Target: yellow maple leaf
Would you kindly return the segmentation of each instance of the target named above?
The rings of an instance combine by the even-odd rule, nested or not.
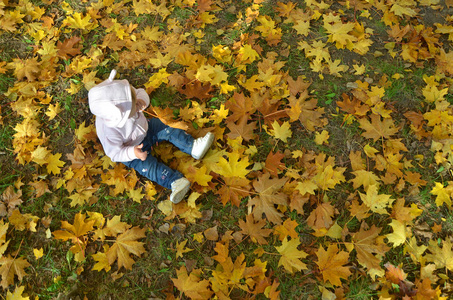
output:
[[[305,263],[299,260],[305,258],[308,254],[301,250],[296,249],[300,244],[299,238],[288,241],[286,236],[283,241],[281,246],[275,247],[282,256],[279,261],[278,266],[282,266],[291,274],[295,272],[308,269]]]
[[[225,105],[223,104],[221,104],[220,108],[214,110],[212,116],[211,114],[210,119],[214,121],[213,124],[215,125],[219,124],[228,116],[229,110],[230,109],[225,109]]]
[[[367,156],[371,158],[373,158],[377,155],[374,155],[379,152],[378,150],[368,144],[366,145],[365,145],[363,149],[366,155]]]
[[[343,76],[339,73],[341,72],[345,72],[350,68],[346,65],[341,65],[341,60],[337,59],[333,61],[329,59],[329,60],[326,61],[329,69],[329,73],[338,77],[342,77]]]
[[[430,192],[432,194],[437,196],[435,202],[438,207],[442,206],[444,202],[448,205],[446,206],[449,207],[452,205],[451,196],[452,192],[452,188],[450,186],[446,188],[444,188],[443,184],[438,182],[435,182],[435,186],[433,188]]]
[[[238,57],[243,64],[247,63],[251,63],[257,59],[258,57],[259,59],[259,54],[248,44],[246,44],[239,49],[238,53]]]
[[[197,71],[196,75],[194,76],[201,82],[208,82],[212,84],[213,85],[219,85],[223,82],[227,81],[228,77],[228,73],[224,72],[222,66],[218,65],[213,66],[204,64]]]
[[[52,105],[52,104],[48,106],[48,110],[44,113],[49,117],[49,120],[51,120],[55,118],[61,111],[60,104],[58,103],[54,104],[56,105]]]
[[[153,89],[157,88],[163,83],[168,83],[168,77],[172,74],[167,73],[166,68],[162,68],[156,73],[151,76],[148,81],[144,86],[148,89],[149,88]]]
[[[301,195],[305,195],[307,193],[314,195],[315,195],[315,191],[318,187],[317,184],[310,180],[304,180],[303,182],[299,182],[297,186],[296,185],[296,189],[300,191]]]
[[[313,181],[317,186],[323,190],[326,190],[334,188],[335,186],[341,182],[345,181],[345,178],[343,174],[346,169],[347,168],[338,168],[338,167],[334,169],[331,165],[327,165],[326,167],[320,166],[320,167],[317,174],[313,177]]]
[[[262,25],[260,25],[255,27],[255,30],[259,31],[263,37],[266,37],[270,35],[274,29],[275,27],[275,22],[270,16],[264,15],[259,15],[256,20]]]
[[[358,66],[360,65],[354,64],[353,67],[355,71],[354,75],[362,75],[366,70],[366,66],[362,64],[362,65]]]
[[[447,88],[440,90],[437,86],[428,84],[428,85],[423,88],[423,97],[424,95],[426,101],[430,103],[433,103],[437,101],[441,101],[444,100],[444,96],[448,94],[448,88]]]
[[[134,202],[141,203],[141,199],[143,199],[144,195],[142,192],[142,189],[134,189],[127,191],[127,194]]]
[[[193,299],[209,299],[213,293],[210,288],[210,282],[207,280],[201,280],[201,274],[200,270],[195,270],[188,274],[185,266],[181,266],[180,270],[176,270],[176,278],[171,278],[175,286],[180,292],[185,294],[188,298]]]
[[[73,95],[77,94],[80,90],[82,88],[82,84],[77,84],[71,81],[70,83],[70,87],[64,90],[66,91],[70,94]]]
[[[281,124],[283,125],[281,125],[276,121],[275,120],[272,124],[272,128],[271,130],[270,128],[268,133],[276,138],[281,140],[285,143],[287,143],[287,139],[291,137],[292,135],[291,127],[290,123],[286,121]]]
[[[230,85],[226,82],[222,83],[220,85],[221,90],[220,91],[221,94],[228,94],[228,93],[233,91],[236,90],[236,87],[232,85]]]
[[[378,186],[376,185],[370,185],[367,190],[365,195],[359,192],[360,196],[365,205],[369,207],[372,211],[381,214],[388,214],[388,213],[386,209],[388,207],[393,203],[394,199],[389,198],[391,197],[390,195],[382,194],[378,194]]]
[[[62,155],[61,153],[57,153],[55,154],[49,154],[47,158],[47,166],[46,166],[48,174],[56,174],[54,175],[60,174],[61,170],[61,169],[65,164],[65,162],[60,160],[60,159]]]
[[[406,15],[410,17],[413,17],[417,15],[417,12],[412,8],[408,6],[400,5],[402,3],[394,3],[389,11],[392,12],[397,16],[403,17],[403,15]],[[408,1],[407,3],[409,3]]]
[[[19,81],[26,77],[28,81],[32,81],[36,80],[36,76],[40,74],[41,70],[41,64],[36,57],[33,58],[25,60],[19,59],[13,59],[13,62],[7,64],[7,67],[11,69],[14,68],[14,73]]]
[[[203,164],[200,168],[196,168],[192,166],[189,167],[189,174],[186,175],[188,179],[197,183],[202,186],[208,186],[208,183],[211,181],[212,177],[211,175],[207,174],[207,167]]]
[[[110,265],[106,254],[101,252],[99,252],[92,255],[91,255],[96,262],[92,269],[95,270],[100,271],[104,269],[106,272],[110,271],[111,267]]]
[[[186,238],[186,240],[180,243],[177,240],[176,244],[176,248],[177,252],[176,255],[176,259],[180,257],[183,257],[183,254],[188,252],[193,251],[193,249],[185,247],[187,243],[188,240]]]
[[[6,300],[28,300],[31,298],[27,297],[23,297],[22,295],[24,291],[25,286],[19,286],[21,287],[16,287],[13,293],[11,293],[8,289],[6,296]]]
[[[63,25],[75,29],[83,29],[89,31],[99,26],[94,22],[89,22],[92,20],[89,14],[88,14],[84,16],[80,13],[79,12],[75,12],[72,16],[73,17],[69,16],[63,21]]]
[[[33,252],[36,259],[40,259],[43,255],[43,248],[39,248],[41,249],[33,249]]]
[[[310,33],[310,22],[307,20],[297,20],[294,24],[293,28],[297,31],[297,33],[301,35],[306,36]]]
[[[158,208],[164,215],[169,216],[171,213],[173,209],[173,205],[171,201],[169,200],[165,200],[160,202],[159,202],[157,206]]]
[[[357,170],[353,172],[350,172],[356,176],[355,178],[350,180],[353,182],[353,189],[357,189],[361,186],[363,186],[366,191],[370,185],[376,185],[378,188],[379,184],[380,178],[372,172],[371,171],[361,170]]]
[[[159,27],[157,26],[150,28],[152,27],[146,26],[141,32],[142,36],[151,41],[159,41],[161,38],[163,34],[163,33],[159,31]]]
[[[393,248],[394,248],[405,243],[407,236],[408,238],[406,231],[406,225],[402,222],[398,220],[392,219],[392,221],[389,225],[392,227],[393,231],[394,232],[386,235],[385,234],[385,238],[386,236],[389,242],[393,243]]]
[[[321,133],[317,132],[315,134],[315,143],[319,145],[325,144],[329,144],[328,139],[330,136],[328,131],[327,130],[323,130]]]
[[[244,178],[250,171],[246,169],[249,165],[248,157],[243,157],[237,152],[233,152],[228,154],[227,152],[228,160],[223,157],[220,157],[216,166],[213,166],[214,172],[226,177],[237,177]]]
[[[340,49],[344,48],[349,42],[353,42],[358,41],[356,37],[349,33],[354,29],[355,25],[354,23],[347,23],[343,24],[341,21],[339,16],[333,16],[331,12],[324,20],[324,27],[329,35],[328,42],[335,43],[337,48]]]
[[[215,46],[213,44],[212,49],[212,51],[213,57],[217,59],[217,61],[218,61],[222,63],[230,63],[232,59],[231,51],[228,47],[223,45],[219,45]]]
[[[147,251],[143,247],[144,243],[137,240],[145,237],[145,228],[141,229],[138,227],[134,227],[117,236],[117,237],[115,242],[106,253],[110,266],[117,260],[119,270],[123,267],[131,271],[132,265],[136,262],[129,255],[132,254],[139,256]]]
[[[96,191],[93,189],[85,189],[75,193],[68,197],[71,201],[70,206],[73,207],[77,205],[83,206],[93,195],[93,193]]]
[[[447,237],[447,239],[442,241],[442,249],[440,246],[437,239],[430,239],[428,249],[432,253],[425,255],[426,260],[435,263],[437,269],[445,268],[453,272],[453,246],[451,241]]]
[[[198,18],[201,22],[201,28],[203,28],[207,25],[205,24],[211,24],[216,23],[219,19],[214,15],[210,14],[210,12],[203,12],[198,15]]]
[[[47,149],[47,147],[38,146],[31,154],[32,160],[40,165],[46,164],[48,155],[51,153],[50,150]]]

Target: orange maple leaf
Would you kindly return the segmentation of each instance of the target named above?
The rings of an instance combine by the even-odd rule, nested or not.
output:
[[[284,163],[281,161],[285,156],[284,154],[278,151],[275,154],[271,151],[268,155],[265,162],[265,170],[269,172],[272,176],[277,177],[280,172],[286,168]]]
[[[213,293],[209,288],[210,284],[208,280],[201,280],[201,270],[195,270],[188,274],[186,267],[182,266],[179,270],[176,271],[176,278],[171,278],[175,286],[180,292],[184,294],[191,299],[209,299]]]
[[[349,254],[344,251],[339,251],[339,250],[336,244],[329,244],[327,251],[321,245],[316,254],[319,260],[316,262],[323,277],[323,281],[326,282],[328,281],[332,284],[336,286],[341,286],[341,279],[347,279],[351,275],[350,268],[343,266],[348,263]]]
[[[233,177],[224,177],[224,184],[221,188],[217,190],[217,194],[220,195],[221,200],[224,206],[229,202],[238,207],[239,207],[241,199],[249,195],[250,195],[250,190],[251,188],[249,180],[245,178]]]

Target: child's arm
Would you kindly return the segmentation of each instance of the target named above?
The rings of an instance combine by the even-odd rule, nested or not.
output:
[[[105,153],[112,161],[117,162],[124,162],[131,161],[138,158],[135,153],[135,146],[130,146],[124,145],[124,141],[121,135],[113,128],[102,127],[104,128],[98,128],[101,130],[97,130],[98,136],[102,144]]]

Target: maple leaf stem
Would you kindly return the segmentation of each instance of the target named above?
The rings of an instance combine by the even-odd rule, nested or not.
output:
[[[239,188],[231,187],[231,186],[228,188],[239,191],[244,192],[255,195],[259,195],[259,193],[255,192],[253,192],[245,190]]]
[[[158,116],[147,111],[142,111],[145,113],[153,117],[157,118]]]

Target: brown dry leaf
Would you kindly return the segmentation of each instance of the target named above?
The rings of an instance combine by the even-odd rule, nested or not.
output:
[[[23,203],[22,198],[21,200],[22,194],[22,190],[19,189],[16,193],[14,190],[12,186],[8,186],[5,190],[2,195],[2,199],[7,208],[9,212],[11,212],[18,206]],[[3,212],[0,212],[0,216],[2,216],[6,215],[6,212],[2,213]]]
[[[11,255],[7,255],[0,258],[0,273],[2,280],[0,284],[5,291],[9,287],[7,286],[14,284],[14,277],[17,276],[20,282],[26,274],[24,269],[30,266],[27,260],[21,257],[15,258],[11,257]]]
[[[313,210],[307,220],[307,224],[311,227],[316,230],[326,231],[327,233],[327,229],[333,224],[333,220],[332,219],[334,215],[335,211],[335,209],[330,203],[326,202],[325,202],[318,205],[315,210]]]
[[[199,99],[200,100],[205,100],[213,97],[212,96],[211,94],[210,94],[213,90],[212,86],[208,83],[201,83],[200,81],[196,80],[195,81],[191,81],[184,84],[177,90],[181,93],[187,96],[188,99],[195,98]]]
[[[251,99],[246,97],[241,93],[241,94],[235,92],[231,98],[225,103],[225,107],[233,113],[226,119],[231,122],[235,122],[244,117],[245,117],[246,121],[252,113],[253,114],[257,109],[253,107]]]
[[[262,228],[266,225],[266,221],[263,219],[259,219],[257,222],[254,218],[252,213],[246,216],[246,222],[239,220],[239,227],[242,229],[241,233],[250,236],[253,242],[263,245],[264,244],[269,244],[265,238],[269,236],[273,229],[268,229]]]
[[[366,267],[368,271],[372,270],[376,271],[381,269],[380,265],[381,259],[390,248],[385,244],[382,236],[378,236],[382,229],[373,225],[369,230],[365,230],[366,223],[362,223],[362,225],[359,232],[353,234],[353,246],[357,253],[357,258],[360,264]]]
[[[289,97],[289,104],[291,108],[288,114],[292,122],[298,120],[304,125],[307,130],[311,131],[315,131],[317,127],[322,128],[328,124],[328,120],[325,118],[323,118],[325,108],[320,108],[317,103],[317,100],[313,98],[314,99],[307,100],[309,94],[306,94],[297,98],[293,96]]]
[[[209,228],[204,231],[204,234],[207,240],[213,241],[217,241],[219,237],[219,236],[217,228],[217,224],[215,227]]]
[[[246,141],[250,141],[250,140],[255,138],[255,134],[254,131],[257,127],[256,122],[252,122],[248,123],[248,119],[246,116],[242,116],[237,122],[237,123],[230,121],[226,122],[227,126],[230,131],[231,132],[226,135],[231,139],[235,139],[239,137],[241,137]]]
[[[395,127],[394,123],[392,119],[387,118],[382,121],[379,115],[372,114],[370,118],[372,119],[370,123],[367,118],[358,119],[361,128],[365,130],[362,134],[364,137],[372,139],[376,141],[381,138],[388,138],[395,134],[399,131],[399,128]]]
[[[253,207],[253,212],[255,219],[261,219],[264,212],[268,220],[275,224],[281,224],[282,222],[281,217],[282,219],[283,214],[276,209],[274,205],[287,205],[287,196],[283,193],[277,193],[283,186],[287,180],[286,178],[278,179],[279,178],[270,179],[270,174],[266,173],[268,174],[261,175],[257,180],[253,182],[254,189],[260,194],[254,197],[248,202],[247,206]]]
[[[57,46],[58,51],[57,54],[60,58],[67,59],[71,57],[81,53],[82,45],[78,45],[78,44],[81,40],[81,38],[77,36],[73,36],[70,38],[65,40],[64,42],[58,41]]]

